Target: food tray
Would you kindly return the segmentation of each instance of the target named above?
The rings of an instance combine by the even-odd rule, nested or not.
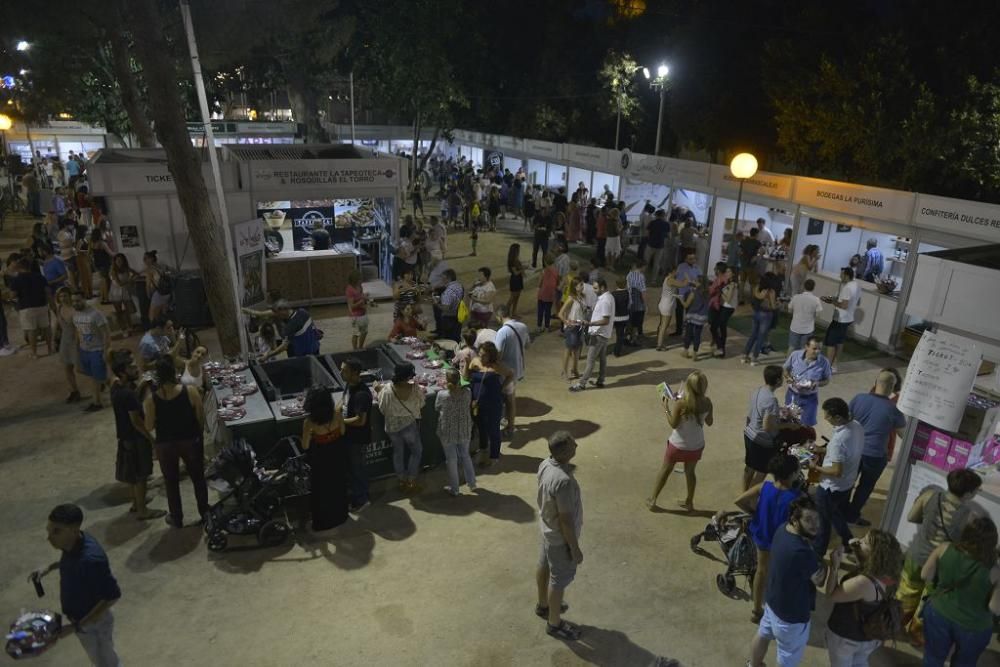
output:
[[[258,392],[259,390],[256,384],[241,384],[243,385],[234,386],[232,389],[232,393],[235,395],[247,396]]]
[[[425,368],[430,369],[438,369],[443,368],[444,362],[440,360],[430,360],[423,364]]]
[[[220,402],[223,407],[241,407],[245,405],[246,400],[245,396],[238,394],[235,394],[222,398]]]
[[[420,351],[410,351],[405,354],[407,359],[416,360],[423,359],[427,357],[426,352]]]
[[[225,421],[236,421],[245,417],[246,415],[246,410],[241,407],[227,407],[218,409],[218,416]]]

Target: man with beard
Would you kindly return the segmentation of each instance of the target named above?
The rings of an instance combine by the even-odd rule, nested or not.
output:
[[[800,663],[810,634],[810,615],[815,605],[816,587],[824,584],[827,572],[826,566],[820,560],[811,543],[820,527],[820,517],[815,504],[807,495],[795,499],[789,506],[789,519],[786,525],[777,531],[772,542],[766,586],[764,612],[759,625],[759,629],[751,644],[751,656],[747,667],[762,667],[771,640],[777,641],[777,664],[783,667],[793,667]]]

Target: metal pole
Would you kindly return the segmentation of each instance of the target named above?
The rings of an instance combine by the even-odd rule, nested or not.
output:
[[[737,202],[734,229],[733,228],[734,234],[739,229],[740,217],[740,209],[742,196],[742,192],[743,186],[745,179],[739,179],[738,199]]]
[[[350,73],[349,81],[350,95],[350,112],[351,134],[351,141],[352,145],[355,144],[355,114],[354,91],[354,84],[353,69]]]
[[[662,82],[660,89],[660,99],[658,115],[658,120],[655,145],[654,155],[658,156],[660,152],[664,108],[666,88],[665,87],[665,82]]]
[[[225,236],[228,247],[226,254],[231,275],[234,305],[237,309],[237,321],[241,322],[240,310],[241,300],[238,275],[235,260],[235,247],[229,222],[228,210],[214,140],[214,135],[208,107],[207,99],[188,0],[181,0],[180,6],[190,53],[194,78],[204,129],[205,141],[208,147],[211,168]],[[241,324],[239,328],[241,357],[247,359],[247,342],[245,328]]]

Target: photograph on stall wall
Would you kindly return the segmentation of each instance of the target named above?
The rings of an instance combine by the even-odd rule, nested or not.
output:
[[[806,236],[815,236],[823,234],[824,226],[824,221],[820,219],[809,218],[807,223]]]

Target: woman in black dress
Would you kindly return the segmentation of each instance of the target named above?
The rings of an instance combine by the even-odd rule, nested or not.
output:
[[[348,503],[350,460],[349,445],[341,439],[344,432],[342,412],[336,409],[330,391],[323,388],[311,388],[307,394],[304,406],[308,414],[303,424],[302,447],[308,454],[311,473],[311,497],[312,531],[328,530],[344,523],[348,516]]]
[[[520,243],[514,243],[510,245],[508,253],[507,264],[510,277],[509,284],[510,295],[507,303],[509,314],[511,318],[517,318],[517,308],[519,299],[524,287],[524,272],[523,265],[519,257]]]

